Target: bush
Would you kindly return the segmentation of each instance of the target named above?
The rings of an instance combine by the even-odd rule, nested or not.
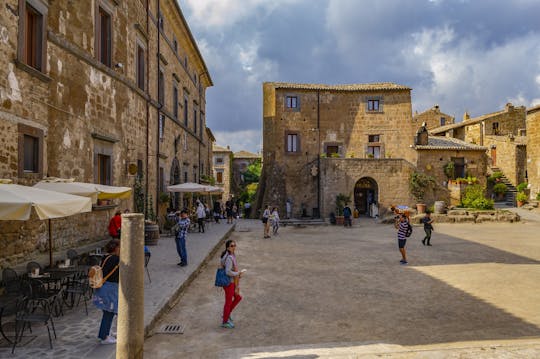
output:
[[[502,194],[506,193],[507,190],[507,186],[505,184],[501,183],[498,183],[493,186],[493,192],[497,194]]]
[[[516,186],[518,192],[524,192],[524,191],[527,187],[529,185],[525,182],[518,184],[517,187]]]
[[[494,172],[491,176],[488,177],[488,182],[491,183],[495,183],[497,179],[499,179],[503,177],[503,173],[499,171],[498,172]]]
[[[472,208],[484,210],[489,210],[494,209],[494,201],[490,199],[482,198],[478,198],[472,202]]]
[[[489,199],[485,199],[485,188],[480,185],[476,184],[474,185],[466,186],[463,198],[461,204],[462,207],[480,209],[485,210],[494,208],[494,201]]]
[[[540,191],[538,194],[537,192],[536,199],[537,200],[539,200],[540,202]]]

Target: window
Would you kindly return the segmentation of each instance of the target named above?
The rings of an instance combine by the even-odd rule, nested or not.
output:
[[[329,145],[331,146],[326,146],[326,153],[327,157],[334,157],[331,155],[335,154],[339,154],[339,146]]]
[[[159,167],[159,177],[158,188],[160,193],[164,193],[165,192],[164,177],[164,169],[163,167]]]
[[[98,183],[100,184],[107,185],[111,185],[111,157],[107,155],[102,154],[98,154],[97,157],[97,173]]]
[[[216,157],[215,160],[216,165],[222,165],[224,162],[223,158],[221,157]]]
[[[179,104],[178,95],[178,89],[175,83],[173,86],[173,115],[175,119],[178,119],[178,108]]]
[[[142,180],[143,176],[143,161],[139,159],[137,161],[137,178],[140,180]]]
[[[158,15],[158,19],[159,29],[162,31],[164,31],[164,19],[162,14],[161,11]]]
[[[299,108],[298,107],[298,97],[296,96],[286,96],[286,108],[295,109]]]
[[[203,136],[204,120],[204,115],[201,111],[199,118],[200,126],[200,138],[204,137]]]
[[[98,5],[98,10],[96,16],[96,33],[95,37],[96,41],[96,56],[99,61],[106,66],[111,67],[112,63],[112,19],[111,12],[107,11],[104,7]]]
[[[299,152],[299,139],[297,134],[287,134],[287,152],[288,152],[292,153]]]
[[[380,146],[368,146],[367,149],[367,157],[370,158],[380,158]]]
[[[193,115],[194,131],[195,135],[197,132],[197,125],[198,127],[197,118],[197,109],[195,105],[194,105],[193,111]]]
[[[185,153],[188,149],[188,138],[187,133],[184,133],[184,151]]]
[[[216,174],[216,183],[221,183],[219,184],[223,183],[223,171],[217,171]]]
[[[137,46],[136,67],[136,71],[137,71],[136,75],[137,85],[140,89],[144,91],[145,89],[145,51],[143,47],[139,44]]]
[[[499,124],[498,122],[494,122],[493,124],[492,122],[492,126],[493,134],[498,135],[499,133]]]
[[[19,19],[19,37],[18,60],[23,63],[39,71],[44,72],[45,68],[46,50],[46,21],[48,9],[45,3],[40,0],[28,0],[24,1],[19,1],[19,14],[22,14]]]
[[[184,98],[184,124],[187,128],[188,124],[188,100],[186,96]]]
[[[187,183],[188,181],[188,172],[186,171],[184,171],[184,183]]]
[[[367,103],[368,108],[366,109],[370,112],[376,112],[380,111],[380,103],[378,99],[369,99]]]
[[[158,100],[161,105],[164,105],[165,103],[165,83],[164,74],[162,69],[159,70],[158,85]]]
[[[173,49],[176,54],[178,54],[178,43],[175,37],[173,40]]]
[[[163,114],[159,114],[159,137],[160,141],[163,141],[164,139],[164,131],[165,121],[165,117]]]
[[[444,126],[446,124],[446,120],[445,117],[441,117],[440,120],[440,126]]]
[[[41,177],[42,167],[43,141],[43,131],[26,125],[18,124],[18,171],[19,177],[24,177],[28,175],[33,176]]]
[[[197,167],[194,166],[193,169],[193,182],[196,183],[197,183]]]
[[[380,135],[368,135],[368,142],[372,143],[373,142],[380,142]]]

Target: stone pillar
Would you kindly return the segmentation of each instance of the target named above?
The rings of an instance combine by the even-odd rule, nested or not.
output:
[[[143,358],[144,328],[144,217],[142,214],[135,213],[122,215],[119,278],[119,294],[116,359],[132,359]]]

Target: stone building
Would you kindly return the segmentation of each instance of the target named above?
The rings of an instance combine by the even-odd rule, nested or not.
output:
[[[428,130],[443,126],[450,125],[455,123],[455,118],[452,116],[441,112],[438,104],[433,106],[433,107],[423,112],[414,114],[413,119],[419,127],[423,123],[425,123]]]
[[[224,191],[221,198],[223,204],[228,200],[232,193],[231,191],[232,171],[232,164],[233,152],[231,151],[229,146],[224,147],[214,144],[213,149],[213,168],[215,181],[215,185],[221,187]]]
[[[244,175],[249,165],[253,164],[256,161],[261,159],[261,155],[246,151],[238,151],[233,154],[232,167],[232,173],[233,171],[231,187],[233,195],[234,193],[237,198],[245,186]]]
[[[293,217],[327,217],[336,210],[336,196],[341,193],[350,196],[351,204],[362,214],[372,214],[374,203],[382,214],[393,204],[414,206],[415,202],[409,191],[409,180],[412,173],[421,172],[434,176],[438,185],[426,200],[431,203],[435,200],[449,200],[449,193],[443,186],[447,179],[444,175],[443,164],[455,158],[464,162],[464,168],[474,176],[483,176],[485,172],[485,148],[458,140],[431,137],[424,128],[425,135],[421,136],[415,133],[419,126],[412,115],[410,88],[392,83],[380,83],[337,86],[282,83],[263,83],[263,170],[257,196],[256,210],[267,204],[279,207],[283,213],[287,199],[292,203]],[[440,112],[433,111],[430,116],[441,116]]]
[[[540,105],[527,109],[526,123],[527,139],[527,164],[528,180],[530,187],[530,197],[534,200],[539,192],[540,194]]]
[[[434,135],[453,137],[469,143],[486,147],[490,172],[502,171],[508,179],[514,186],[526,180],[526,112],[524,106],[516,107],[508,103],[503,110],[473,118],[466,113],[462,122],[433,129],[429,132]]]
[[[9,178],[20,184],[32,185],[44,176],[73,178],[79,181],[125,186],[132,186],[136,177],[142,178],[144,192],[153,199],[154,212],[159,212],[158,200],[168,184],[190,181],[198,182],[202,174],[211,175],[211,142],[205,129],[206,90],[212,83],[208,70],[176,0],[121,1],[111,0],[77,1],[65,0],[7,0],[0,9],[0,108],[0,177]],[[110,207],[97,207],[91,213],[56,221],[55,248],[71,247],[105,237]],[[34,219],[25,223],[0,223],[3,228],[0,240],[10,242],[9,252],[2,251],[0,265],[33,256],[44,249],[46,238],[45,226]],[[112,205],[133,209],[132,200]]]

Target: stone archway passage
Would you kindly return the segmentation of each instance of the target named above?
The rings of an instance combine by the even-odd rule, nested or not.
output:
[[[378,187],[377,182],[373,179],[369,177],[362,177],[356,182],[354,190],[354,202],[355,208],[359,211],[360,215],[371,215],[370,210],[372,204],[378,204]]]

